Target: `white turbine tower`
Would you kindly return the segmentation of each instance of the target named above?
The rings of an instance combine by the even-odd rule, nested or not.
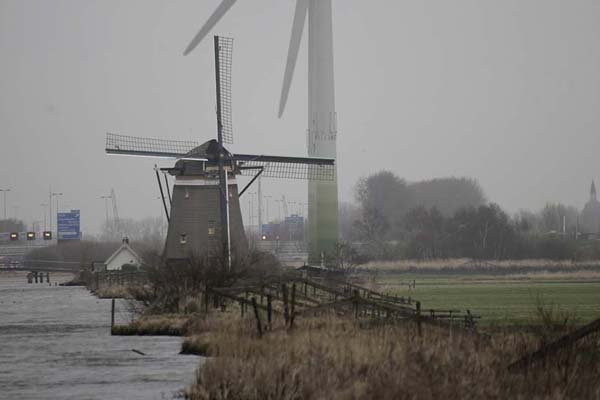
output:
[[[279,118],[283,114],[288,96],[307,14],[308,14],[308,119],[307,140],[308,156],[315,157],[336,158],[337,117],[335,109],[333,58],[332,8],[330,0],[296,0],[296,5],[286,66],[279,105]],[[313,180],[308,181],[308,220],[309,262],[314,263],[322,261],[324,254],[332,250],[338,239],[338,198],[337,179],[325,182]],[[237,0],[223,0],[185,50],[184,55],[192,51],[204,38]]]

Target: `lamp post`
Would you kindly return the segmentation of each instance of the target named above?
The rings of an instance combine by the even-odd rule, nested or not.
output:
[[[305,203],[299,203],[301,207],[301,217],[302,215],[303,219],[306,214],[307,216],[307,212],[304,211],[308,208],[308,203],[304,202]]]
[[[58,215],[59,209],[58,196],[62,196],[64,194],[61,192],[51,192],[50,195],[50,206],[51,208],[52,198],[55,197],[56,199],[56,209],[57,227],[57,239],[58,237]],[[50,215],[50,223],[52,227],[53,216],[51,215]]]
[[[40,206],[43,207],[43,217],[44,227],[44,231],[46,231],[47,227],[46,211],[46,207],[49,205],[45,203],[41,203]]]
[[[248,193],[249,197],[249,221],[250,229],[251,231],[253,226],[254,226],[255,213],[254,196],[258,193],[254,192],[250,192]]]
[[[0,189],[1,192],[3,192],[3,200],[4,216],[4,220],[8,219],[7,218],[7,214],[6,207],[7,209],[6,196],[7,192],[11,191],[11,189]]]
[[[110,195],[106,196],[100,196],[100,199],[104,199],[105,206],[106,222],[106,226],[108,230],[109,223],[108,204],[108,199],[112,199],[112,196]]]
[[[262,197],[266,199],[265,203],[266,211],[266,218],[267,224],[270,223],[269,210],[269,199],[270,199],[273,197],[269,195],[266,195]]]
[[[278,218],[281,223],[281,206],[282,200],[280,200],[276,199],[275,201],[278,205]]]

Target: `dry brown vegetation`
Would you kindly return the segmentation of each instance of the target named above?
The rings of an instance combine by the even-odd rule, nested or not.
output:
[[[116,325],[112,327],[111,332],[114,335],[159,335],[180,336],[186,333],[185,327],[189,320],[189,316],[178,314],[164,314],[160,315],[145,315],[138,318],[129,324],[123,325]]]
[[[414,260],[380,261],[375,261],[360,265],[357,268],[368,271],[391,272],[437,272],[444,271],[451,272],[455,271],[460,272],[470,271],[475,272],[486,272],[491,270],[509,273],[518,268],[519,272],[529,270],[532,272],[538,271],[557,272],[575,271],[582,270],[600,270],[600,260],[575,262],[568,260],[560,261],[540,259],[479,261],[466,258],[453,258],[449,259]]]
[[[190,399],[410,399],[555,398],[600,398],[600,352],[598,336],[584,340],[575,347],[525,371],[507,372],[509,364],[548,340],[548,330],[541,329],[544,335],[502,332],[486,337],[435,326],[423,326],[421,337],[412,322],[394,325],[374,326],[353,320],[329,316],[301,319],[292,331],[277,323],[261,338],[257,337],[254,318],[239,319],[231,313],[205,319],[195,328],[199,335],[194,339],[210,357],[198,371],[196,384],[187,391]],[[555,338],[560,332],[555,329],[552,334]]]
[[[128,287],[120,285],[116,286],[101,287],[94,292],[97,297],[102,299],[111,298],[127,298],[131,297]]]

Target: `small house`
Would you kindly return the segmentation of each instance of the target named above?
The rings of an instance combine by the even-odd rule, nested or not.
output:
[[[105,271],[118,270],[122,270],[124,266],[133,266],[138,267],[142,264],[142,260],[140,256],[130,247],[128,238],[124,238],[122,244],[105,262]]]

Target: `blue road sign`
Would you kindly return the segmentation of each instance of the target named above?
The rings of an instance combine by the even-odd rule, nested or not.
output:
[[[80,239],[80,210],[72,210],[68,212],[57,213],[57,240],[76,240]]]

